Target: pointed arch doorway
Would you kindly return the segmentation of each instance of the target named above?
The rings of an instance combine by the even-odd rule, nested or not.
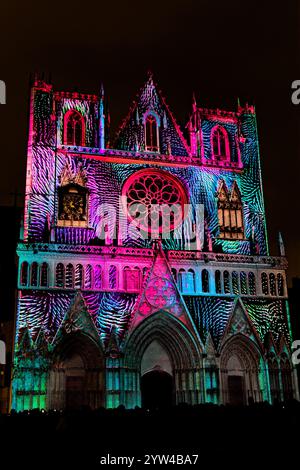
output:
[[[141,377],[141,393],[142,407],[146,409],[166,409],[173,405],[174,401],[174,393],[173,395],[174,388],[173,377],[169,374],[159,368],[151,370],[145,374]]]
[[[221,378],[223,403],[233,405],[246,405],[253,401],[255,402],[260,401],[262,397],[261,388],[259,380],[259,366],[261,359],[261,353],[255,343],[243,334],[237,334],[230,337],[223,346],[220,353]]]
[[[48,388],[48,409],[63,409],[67,408],[76,409],[83,407],[88,407],[92,409],[98,408],[104,405],[104,356],[98,344],[90,337],[83,333],[79,332],[69,334],[58,344],[55,350],[53,364],[50,372]]]
[[[84,392],[85,380],[85,370],[84,363],[82,357],[78,354],[74,354],[67,358],[63,362],[63,366],[65,373],[65,392],[66,408],[70,409],[79,408],[82,404],[82,397]]]
[[[129,385],[125,391],[125,406],[130,407],[138,406],[165,407],[181,403],[197,404],[203,402],[203,386],[201,373],[202,367],[202,358],[199,343],[189,329],[178,319],[166,311],[160,311],[144,319],[131,333],[126,344],[124,359],[127,377],[124,382]]]
[[[141,363],[141,399],[143,408],[152,409],[156,408],[161,409],[167,408],[173,405],[175,400],[174,391],[174,380],[172,363],[168,353],[158,340],[153,340],[144,352]]]

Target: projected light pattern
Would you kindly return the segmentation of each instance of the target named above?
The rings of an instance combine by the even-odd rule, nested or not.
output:
[[[198,326],[201,336],[205,339],[208,331],[212,335],[217,346],[222,338],[234,305],[234,299],[229,299],[222,297],[218,298],[204,297],[200,298],[194,297],[184,296],[184,299],[191,314],[195,322]],[[289,333],[285,319],[286,315],[284,304],[281,300],[272,302],[259,299],[252,300],[244,298],[243,303],[262,341],[263,341],[267,333],[271,333],[276,342],[281,335],[289,338]]]
[[[145,342],[159,339],[170,353],[178,374],[176,399],[196,404],[204,402],[225,403],[229,398],[229,390],[223,388],[228,379],[217,380],[218,366],[224,371],[231,354],[241,355],[241,363],[258,373],[252,376],[253,400],[275,401],[275,392],[269,385],[266,339],[272,336],[279,364],[282,353],[289,356],[290,335],[286,291],[284,248],[281,241],[281,259],[269,257],[261,177],[255,109],[251,106],[239,106],[236,112],[200,108],[194,101],[185,137],[164,98],[150,75],[115,137],[113,147],[109,148],[109,121],[102,87],[99,96],[53,91],[53,86],[37,79],[32,89],[23,238],[17,248],[20,261],[13,391],[13,407],[18,409],[66,406],[66,389],[58,389],[60,371],[66,368],[65,361],[75,352],[85,351],[86,380],[94,384],[87,406],[133,406],[141,404],[140,379],[140,363]],[[170,237],[154,244],[150,237],[141,238],[130,224],[127,205],[120,204],[120,195],[129,195],[129,204],[139,202],[191,204],[189,216],[181,225],[175,219]],[[241,197],[242,230],[239,237],[222,237],[218,200],[220,187],[226,187],[230,196],[234,187]],[[78,113],[82,133],[81,146],[70,146],[65,143],[67,116],[72,112]],[[83,217],[75,214],[71,196],[65,198],[68,217],[58,215],[62,206],[60,198],[64,187],[83,195]],[[192,248],[198,206],[204,207],[203,239],[197,238]],[[229,232],[234,225],[223,203],[224,234]],[[276,392],[283,400],[290,392],[282,388]],[[101,379],[95,385],[92,371],[96,371]],[[195,387],[189,390],[185,388],[187,378]],[[237,339],[231,342],[234,330]],[[125,233],[121,232],[121,225],[126,227]]]

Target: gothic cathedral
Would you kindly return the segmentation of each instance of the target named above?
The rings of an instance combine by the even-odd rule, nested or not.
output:
[[[112,139],[103,88],[98,95],[56,91],[51,84],[36,78],[31,89],[24,220],[17,250],[19,265],[12,408],[17,410],[38,409],[61,409],[80,406],[113,408],[123,404],[127,409],[140,406],[213,403],[218,404],[246,404],[262,401],[272,403],[298,397],[298,389],[291,357],[291,336],[287,295],[286,270],[287,266],[282,239],[278,258],[269,255],[263,197],[255,110],[253,106],[238,104],[236,111],[200,108],[194,99],[189,120],[183,133],[150,74],[116,135]]]

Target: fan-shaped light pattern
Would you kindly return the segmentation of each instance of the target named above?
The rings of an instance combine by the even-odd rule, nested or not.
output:
[[[193,318],[202,338],[204,341],[208,332],[210,332],[216,344],[220,341],[224,331],[233,307],[233,299],[230,299],[222,297],[218,298],[206,297],[202,297],[184,296],[184,299],[189,310]]]
[[[40,292],[29,292],[22,295],[20,299],[19,308],[18,330],[22,328],[28,327],[31,336],[34,340],[41,328],[42,328],[46,336],[50,339],[54,337],[70,305],[74,295],[60,293]]]
[[[112,328],[114,325],[116,334],[121,338],[124,336],[134,307],[138,297],[136,294],[126,294],[114,292],[109,293],[105,292],[106,293],[92,294],[85,294],[84,297],[87,307],[99,332],[101,339],[105,343],[109,337]]]
[[[210,332],[217,345],[224,332],[234,304],[233,299],[221,298],[200,297],[184,296],[185,302],[204,340],[208,331]],[[284,303],[278,300],[274,301],[255,299],[243,298],[243,303],[255,327],[259,334],[263,342],[267,331],[271,331],[276,341],[281,333],[288,339],[289,334],[285,318],[286,313]]]
[[[41,328],[42,328],[46,337],[51,341],[54,337],[64,317],[68,311],[74,299],[74,294],[51,293],[29,292],[20,299],[18,330],[28,327],[31,337],[35,340]],[[134,294],[106,293],[92,294],[84,294],[85,304],[98,330],[99,334],[103,341],[107,341],[112,325],[115,326],[117,334],[121,337],[124,335],[138,296]]]
[[[287,314],[286,310],[285,303],[279,300],[269,301],[262,299],[243,299],[243,302],[247,311],[262,339],[263,339],[268,331],[270,331],[276,342],[279,338],[280,334],[283,334],[285,338],[289,339],[290,335],[285,318]]]

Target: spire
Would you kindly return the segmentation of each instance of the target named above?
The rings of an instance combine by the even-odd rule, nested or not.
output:
[[[189,122],[187,126],[189,131],[190,141],[190,145],[191,153],[194,157],[198,155],[198,151],[200,147],[199,136],[199,129],[197,104],[195,94],[193,91],[192,100],[192,114],[190,118]]]
[[[139,115],[138,106],[136,108],[135,118],[136,120],[136,125],[139,125],[140,123],[140,119]]]
[[[100,87],[100,98],[103,99],[104,99],[104,87],[103,82],[101,82]]]
[[[279,255],[283,257],[287,256],[286,255],[285,251],[285,247],[282,236],[281,232],[278,232],[278,241]]]
[[[108,105],[106,101],[105,114],[105,118],[106,116],[105,123],[105,137],[106,141],[105,144],[105,148],[109,148],[110,146],[110,123],[111,123],[109,106]]]
[[[135,151],[137,151],[137,153],[140,149],[138,136],[136,133],[135,138]]]
[[[20,231],[19,238],[22,242],[24,239],[24,216],[22,213],[20,223]]]
[[[197,109],[197,103],[196,99],[195,92],[193,92],[192,99],[192,105],[193,113],[196,113]]]
[[[148,69],[147,73],[148,81],[153,82],[153,73],[151,69]]]
[[[166,112],[164,109],[163,118],[163,128],[166,129],[167,129],[168,125],[167,116],[166,117]]]
[[[99,147],[102,151],[105,147],[105,125],[104,104],[104,87],[102,82],[100,86],[99,113]]]

